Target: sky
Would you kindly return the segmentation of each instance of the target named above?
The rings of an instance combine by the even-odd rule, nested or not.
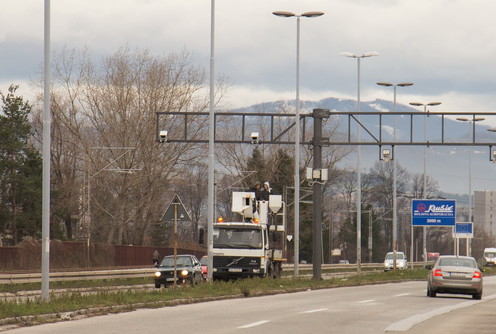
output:
[[[371,51],[379,52],[379,56],[361,60],[361,101],[372,101],[378,98],[392,100],[392,90],[375,85],[379,80],[394,83],[409,81],[415,85],[397,90],[397,103],[440,101],[442,105],[434,108],[438,111],[496,111],[496,68],[495,64],[496,46],[496,28],[492,16],[496,11],[496,2],[488,0],[271,0],[215,0],[215,72],[229,77],[233,84],[224,101],[226,106],[234,108],[248,106],[262,102],[294,98],[296,89],[296,18],[283,18],[272,15],[272,11],[283,10],[299,14],[309,11],[323,11],[325,15],[315,18],[300,18],[300,99],[316,100],[328,97],[357,98],[357,60],[339,55],[344,51],[360,54]],[[51,48],[54,53],[63,47],[78,48],[86,47],[96,59],[113,54],[122,46],[150,50],[151,54],[164,55],[185,49],[192,53],[195,64],[209,70],[211,35],[211,0],[51,0]],[[11,83],[20,84],[22,89],[28,89],[27,84],[41,76],[43,58],[44,0],[0,0],[2,28],[0,32],[0,90],[5,91]]]
[[[323,11],[325,15],[314,18],[300,18],[300,99],[305,100],[318,100],[329,97],[357,99],[357,60],[340,55],[344,51],[358,54],[373,51],[380,55],[360,61],[360,101],[393,100],[393,89],[376,85],[379,80],[392,83],[413,82],[414,86],[397,88],[397,102],[404,104],[415,101],[423,103],[442,102],[440,106],[432,107],[432,111],[496,112],[496,26],[492,17],[496,11],[496,0],[215,0],[215,74],[229,77],[232,84],[222,104],[228,108],[247,107],[261,102],[294,99],[296,90],[297,19],[273,16],[272,11],[288,11],[300,14],[309,11]],[[96,60],[111,55],[122,47],[149,51],[157,57],[184,50],[189,51],[195,64],[209,71],[211,46],[211,0],[51,0],[51,48],[54,53],[64,48],[86,48]],[[27,97],[32,90],[30,82],[41,78],[43,59],[44,29],[44,0],[1,0],[0,23],[0,91],[5,92],[11,83],[19,84]]]

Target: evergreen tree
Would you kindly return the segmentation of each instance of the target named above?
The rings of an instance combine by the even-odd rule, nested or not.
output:
[[[263,183],[265,178],[265,174],[266,166],[263,155],[259,148],[256,146],[253,150],[252,155],[247,159],[245,169],[247,171],[252,171],[256,172],[252,174],[247,178],[245,185],[248,189],[254,187],[255,183],[258,182]]]
[[[11,85],[6,95],[0,92],[0,96],[2,104],[0,112],[0,151],[0,222],[1,220],[0,230],[4,236],[14,244],[20,241],[23,237],[28,235],[36,237],[40,233],[41,219],[41,157],[30,142],[31,134],[31,126],[29,122],[31,107],[22,97],[14,95],[19,86]]]

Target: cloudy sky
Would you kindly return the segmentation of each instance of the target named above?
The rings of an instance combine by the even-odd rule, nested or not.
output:
[[[496,1],[491,0],[216,0],[215,61],[217,74],[227,75],[233,84],[224,102],[225,106],[234,108],[283,99],[294,99],[296,82],[296,19],[276,17],[271,12],[278,10],[290,11],[299,14],[309,11],[321,11],[326,14],[317,18],[301,18],[300,96],[302,100],[316,100],[328,97],[356,98],[357,60],[339,55],[344,51],[360,54],[371,51],[379,52],[379,56],[365,59],[361,62],[361,101],[372,101],[378,98],[393,100],[393,90],[375,85],[379,80],[394,83],[409,81],[414,83],[412,87],[398,88],[397,103],[441,101],[442,105],[431,110],[479,112],[496,111],[496,25],[493,17],[496,12]],[[163,55],[187,49],[193,56],[194,62],[208,72],[210,60],[210,39],[211,0],[51,0],[51,46],[54,53],[63,47],[88,48],[95,60],[113,54],[121,47],[148,49],[152,54]],[[5,92],[11,83],[21,84],[21,92],[29,92],[29,82],[40,78],[43,53],[44,0],[0,0],[1,7],[0,16],[0,90]]]
[[[496,1],[490,0],[216,0],[215,60],[217,73],[226,75],[234,82],[225,102],[228,106],[239,107],[280,99],[291,99],[295,97],[296,47],[296,19],[275,17],[272,12],[276,10],[291,11],[298,14],[308,11],[322,11],[326,14],[317,18],[301,18],[300,98],[306,100],[334,97],[356,97],[357,61],[340,55],[343,50],[358,54],[370,51],[378,52],[379,56],[363,60],[361,64],[361,90],[362,102],[379,98],[392,100],[392,90],[376,86],[377,81],[399,82],[408,81],[416,83],[411,87],[398,89],[398,103],[442,101],[439,111],[496,111],[496,69],[496,27],[492,17],[496,10]],[[57,51],[63,46],[79,48],[86,47],[96,59],[116,52],[122,46],[149,50],[158,56],[185,49],[191,52],[196,63],[209,70],[211,0],[51,0],[52,51]],[[0,0],[2,28],[0,32],[0,89],[4,92],[10,83],[24,84],[39,77],[43,60],[43,44],[44,0]]]

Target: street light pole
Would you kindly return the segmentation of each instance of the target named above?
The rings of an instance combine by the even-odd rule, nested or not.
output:
[[[427,121],[428,113],[427,106],[436,106],[441,104],[441,102],[432,102],[425,104],[418,102],[410,102],[410,105],[417,106],[423,106],[424,112],[424,142],[427,143]],[[424,146],[423,151],[424,158],[423,165],[423,188],[422,195],[424,199],[427,199],[427,177],[426,173],[427,155],[427,146]],[[427,234],[426,226],[423,226],[423,246],[422,250],[423,258],[423,262],[424,268],[427,263],[426,238],[426,232]],[[411,255],[413,261],[413,225],[412,228],[412,236]]]
[[[213,240],[214,204],[214,162],[215,164],[214,137],[215,115],[214,108],[215,86],[215,24],[215,0],[211,0],[211,27],[210,62],[209,105],[209,129],[208,160],[208,176],[207,221],[207,251],[208,255],[207,268],[207,280],[212,283],[213,280]]]
[[[357,185],[356,206],[357,216],[356,220],[357,224],[357,272],[360,273],[361,269],[361,147],[359,144],[357,147],[357,165],[356,169],[357,177]],[[361,59],[374,56],[378,56],[378,52],[366,52],[361,55],[357,55],[349,52],[342,52],[340,55],[357,59],[357,111],[359,114],[361,110],[360,99],[360,63]],[[358,142],[362,141],[361,140],[361,126],[362,125],[358,124],[357,131]],[[360,116],[358,113],[358,122],[360,122]]]
[[[295,185],[294,206],[295,213],[294,214],[294,275],[299,276],[299,210],[300,186],[300,177],[299,173],[300,159],[300,105],[299,92],[300,70],[300,18],[303,17],[311,18],[324,15],[324,13],[318,11],[306,12],[299,15],[286,11],[274,11],[273,15],[281,17],[297,17],[297,34],[296,57],[296,86],[295,127],[295,157],[294,180]]]
[[[472,147],[469,147],[469,177],[468,184],[469,200],[468,207],[469,205],[468,216],[468,222],[472,222],[472,189],[471,185],[472,171],[471,172],[472,166]],[[473,117],[472,119],[461,117],[455,119],[464,122],[468,122],[470,126],[469,138],[469,142],[473,142],[475,135],[474,128],[475,130],[475,122],[482,121],[486,118],[478,117]],[[469,246],[468,245],[469,242],[467,238],[467,256],[470,256]],[[458,242],[458,237],[457,240],[457,256],[459,251]]]
[[[393,154],[393,243],[394,261],[393,268],[396,269],[396,261],[397,241],[397,177],[396,158]],[[405,87],[414,85],[410,82],[404,82],[396,84],[385,82],[378,82],[377,84],[381,86],[389,87],[393,87],[394,96],[393,109],[394,117],[393,132],[393,139],[396,143],[396,91],[397,87]]]
[[[50,301],[49,288],[50,238],[50,181],[51,169],[50,165],[51,149],[51,116],[50,103],[51,99],[50,90],[51,80],[50,35],[50,15],[51,11],[50,6],[50,0],[44,0],[44,67],[44,90],[43,99],[44,106],[42,115],[43,121],[42,140],[43,138],[42,151],[42,239],[41,274],[41,300],[45,302]]]

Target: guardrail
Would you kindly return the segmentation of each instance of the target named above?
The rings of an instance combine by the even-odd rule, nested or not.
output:
[[[130,278],[141,278],[149,276],[151,277],[155,271],[155,268],[137,268],[135,269],[127,269],[105,270],[86,271],[64,272],[51,272],[49,276],[51,281],[67,281],[88,280],[107,279]],[[37,283],[41,282],[41,273],[0,274],[0,284],[27,283]]]
[[[155,270],[154,266],[149,268],[136,268],[126,269],[104,270],[95,270],[64,272],[50,272],[50,281],[67,281],[90,280],[116,279],[131,278],[137,278],[152,277]],[[20,273],[4,274],[0,273],[0,284],[41,283],[41,273]],[[322,264],[322,270],[341,270],[345,272],[356,271],[356,264]],[[369,270],[371,269],[382,270],[383,266],[382,263],[362,263],[360,268]],[[310,271],[314,268],[312,264],[299,264],[299,271],[304,272]],[[283,267],[284,272],[294,271],[294,264],[284,264]],[[414,267],[423,263],[414,263]]]

